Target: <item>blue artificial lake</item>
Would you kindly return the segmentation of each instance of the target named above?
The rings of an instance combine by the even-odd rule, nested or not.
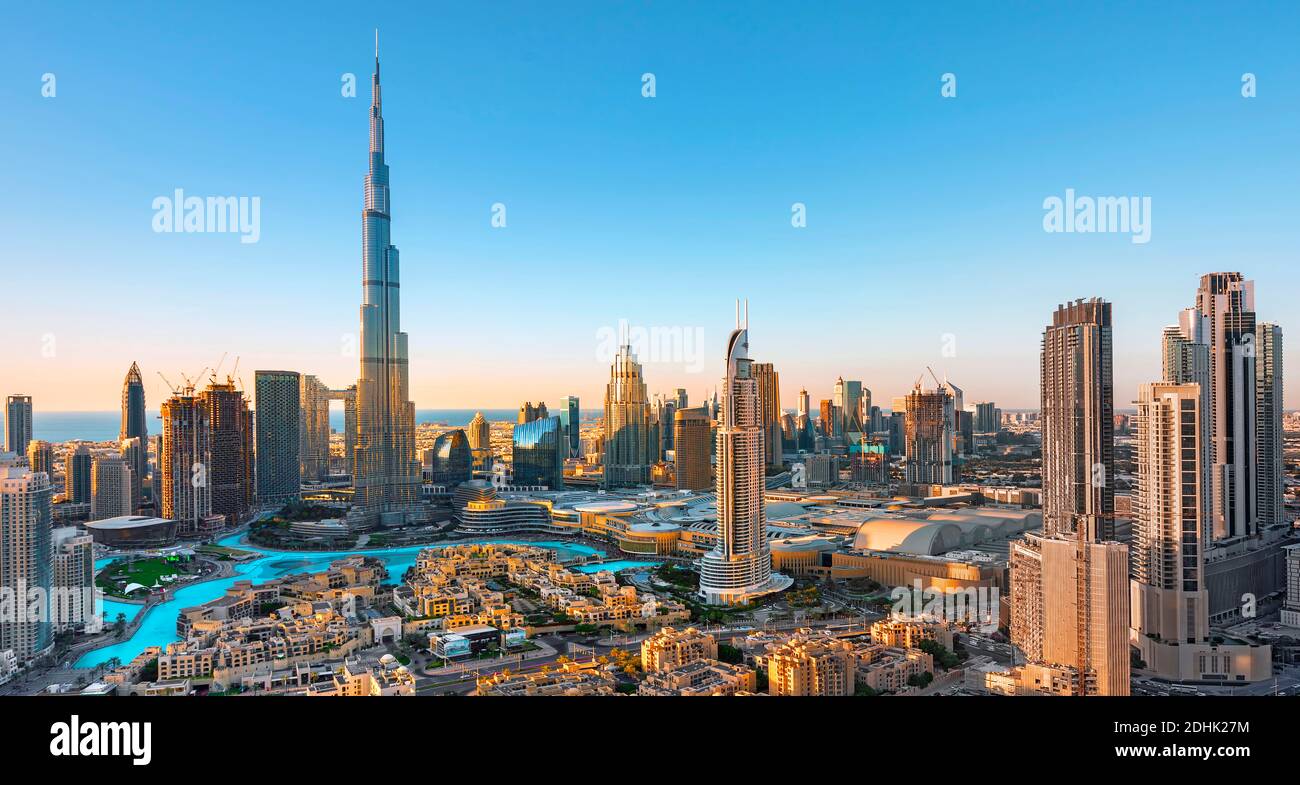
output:
[[[618,572],[633,569],[657,566],[657,562],[622,560],[612,560],[594,564],[576,565],[573,569],[578,572],[590,574],[602,571]]]
[[[316,572],[326,570],[332,561],[351,555],[371,556],[384,562],[389,575],[388,584],[400,583],[403,573],[412,566],[421,550],[452,545],[494,542],[505,544],[531,545],[553,549],[562,561],[604,555],[601,551],[582,544],[553,541],[531,542],[508,540],[470,540],[393,548],[344,551],[276,551],[238,542],[243,534],[235,534],[218,541],[218,545],[263,554],[260,558],[234,563],[235,576],[177,589],[172,599],[151,607],[131,637],[118,643],[88,652],[76,661],[75,668],[92,668],[114,658],[125,664],[150,646],[164,646],[179,639],[176,633],[176,618],[182,609],[205,603],[221,596],[239,580],[263,582],[291,573]],[[119,602],[105,598],[103,602],[109,624],[114,622],[119,611],[132,619],[142,606]],[[620,570],[651,565],[655,563],[620,560],[576,567],[581,571]],[[108,558],[95,561],[97,571],[114,559]]]
[[[119,614],[124,615],[127,622],[131,622],[144,606],[139,603],[132,603],[120,601],[104,596],[101,600],[101,612],[107,625],[115,623]]]

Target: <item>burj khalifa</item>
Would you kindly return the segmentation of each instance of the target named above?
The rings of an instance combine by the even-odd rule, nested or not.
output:
[[[400,282],[398,249],[390,243],[389,169],[385,157],[377,33],[370,113],[369,171],[365,179],[362,248],[362,304],[360,308],[360,375],[357,386],[357,416],[354,461],[354,504],[350,517],[371,524],[391,525],[403,522],[419,508],[421,473],[415,449],[414,406],[409,397],[408,336],[400,330]]]

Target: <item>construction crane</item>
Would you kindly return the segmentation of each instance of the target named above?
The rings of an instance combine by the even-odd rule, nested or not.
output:
[[[217,365],[212,371],[210,376],[210,380],[212,383],[216,383],[219,372],[229,352],[224,352]]]
[[[926,369],[930,373],[936,384],[936,389],[941,388],[942,384],[939,380],[937,376],[927,364]]]
[[[181,394],[181,389],[172,383],[163,375],[161,371],[157,371],[159,377],[163,380],[167,387],[173,394],[177,395]]]
[[[173,395],[182,396],[180,395],[192,396],[196,388],[196,380],[200,378],[207,369],[206,367],[193,377],[182,372],[181,376],[185,383],[180,386],[173,384],[167,377],[163,375],[161,371],[157,372],[159,376],[164,382]]]
[[[238,369],[240,360],[240,356],[237,356],[231,372],[227,377],[230,383],[238,382],[238,389],[242,392],[244,388],[242,381],[242,379],[238,378]]]
[[[182,377],[186,380],[187,394],[191,394],[197,389],[199,380],[208,369],[209,368],[205,367],[192,377],[182,374]]]

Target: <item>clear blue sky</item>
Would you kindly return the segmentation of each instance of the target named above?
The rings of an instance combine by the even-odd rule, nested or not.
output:
[[[402,4],[64,4],[11,6],[0,34],[0,141],[5,171],[0,207],[5,282],[2,393],[32,392],[40,409],[115,409],[124,371],[139,359],[155,408],[169,378],[237,356],[247,386],[255,368],[294,368],[343,387],[358,371],[340,347],[357,328],[361,211],[374,26],[380,28],[395,241],[403,260],[403,326],[410,335],[413,393],[419,407],[501,407],[574,393],[596,407],[609,371],[598,355],[599,331],[620,321],[704,331],[703,371],[668,361],[646,368],[652,392],[685,385],[696,398],[718,381],[735,296],[750,298],[751,354],[778,366],[785,405],[806,385],[814,400],[829,396],[836,375],[861,379],[886,406],[929,365],[966,389],[967,399],[1036,407],[1038,338],[1057,302],[1097,294],[1115,302],[1116,405],[1125,406],[1157,372],[1158,331],[1190,303],[1201,272],[1235,268],[1257,281],[1259,315],[1286,330],[1287,404],[1300,405],[1300,321],[1293,318],[1300,274],[1295,196],[1300,167],[1300,12],[1295,4],[1097,3],[689,3],[685,1]],[[190,194],[260,196],[261,242],[242,245],[234,235],[154,234],[151,201],[180,187]],[[1134,245],[1126,235],[1044,233],[1042,200],[1070,188],[1081,194],[1151,196],[1152,241]],[[807,204],[808,228],[790,227],[791,203]],[[940,98],[940,76],[957,74],[958,97]],[[1241,98],[1242,73],[1257,74],[1258,98]],[[506,204],[508,228],[490,227],[492,203]],[[340,96],[342,74],[357,75],[358,97]],[[642,73],[655,73],[657,98],[642,98]],[[56,75],[57,97],[41,97],[42,74]],[[956,357],[942,356],[942,334],[956,336]]]

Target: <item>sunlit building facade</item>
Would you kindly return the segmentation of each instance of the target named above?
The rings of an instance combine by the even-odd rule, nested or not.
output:
[[[94,457],[92,469],[92,488],[91,519],[95,520],[129,515],[133,514],[133,471],[120,454],[112,453],[102,453]]]
[[[604,481],[607,488],[649,484],[650,480],[650,461],[649,426],[650,408],[641,366],[632,353],[630,345],[623,345],[619,350],[611,367],[611,377],[606,389],[604,408]]]
[[[1114,540],[1114,431],[1111,304],[1096,298],[1061,305],[1043,334],[1041,356],[1041,412],[1044,533],[1072,535],[1078,531],[1087,542]]]
[[[487,468],[491,463],[491,455],[490,428],[489,424],[481,411],[475,413],[467,429],[467,437],[473,460],[473,467],[477,469]]]
[[[1012,641],[1032,667],[1045,667],[1061,676],[1069,695],[1129,695],[1129,554],[1127,545],[1114,541],[1114,459],[1111,315],[1110,304],[1095,298],[1060,306],[1044,332],[1041,359],[1043,466],[1043,532],[1012,543],[1010,555],[1011,609],[1010,629]]]
[[[33,599],[38,603],[37,612],[15,620],[0,620],[0,652],[12,650],[19,661],[24,662],[48,653],[52,648],[54,641],[48,601],[53,578],[52,492],[48,476],[33,472],[14,461],[0,462],[0,589],[9,599],[10,608],[16,598],[23,600]],[[42,590],[43,594],[31,594],[32,589]]]
[[[677,410],[674,415],[674,439],[675,483],[678,490],[708,490],[712,485],[712,421],[703,407]]]
[[[780,466],[782,462],[782,446],[779,427],[780,411],[779,375],[772,363],[751,363],[751,371],[757,387],[759,414],[764,443],[764,466]]]
[[[757,380],[752,375],[752,363],[748,357],[748,329],[737,326],[728,339],[722,403],[717,432],[716,500],[718,536],[717,545],[700,559],[700,595],[707,602],[714,604],[743,604],[758,596],[787,588],[793,582],[788,577],[772,572],[770,551],[766,534],[764,441]]]
[[[54,472],[53,468],[54,462],[54,455],[52,446],[48,441],[40,440],[33,440],[28,444],[27,455],[28,465],[33,472],[44,472],[53,480]]]
[[[1264,646],[1212,644],[1209,633],[1210,602],[1204,571],[1206,530],[1201,519],[1206,513],[1201,420],[1204,413],[1199,385],[1162,382],[1143,385],[1139,392],[1137,424],[1137,455],[1138,483],[1133,502],[1136,535],[1131,550],[1130,638],[1147,670],[1165,679],[1236,683],[1271,677],[1271,647]]]

